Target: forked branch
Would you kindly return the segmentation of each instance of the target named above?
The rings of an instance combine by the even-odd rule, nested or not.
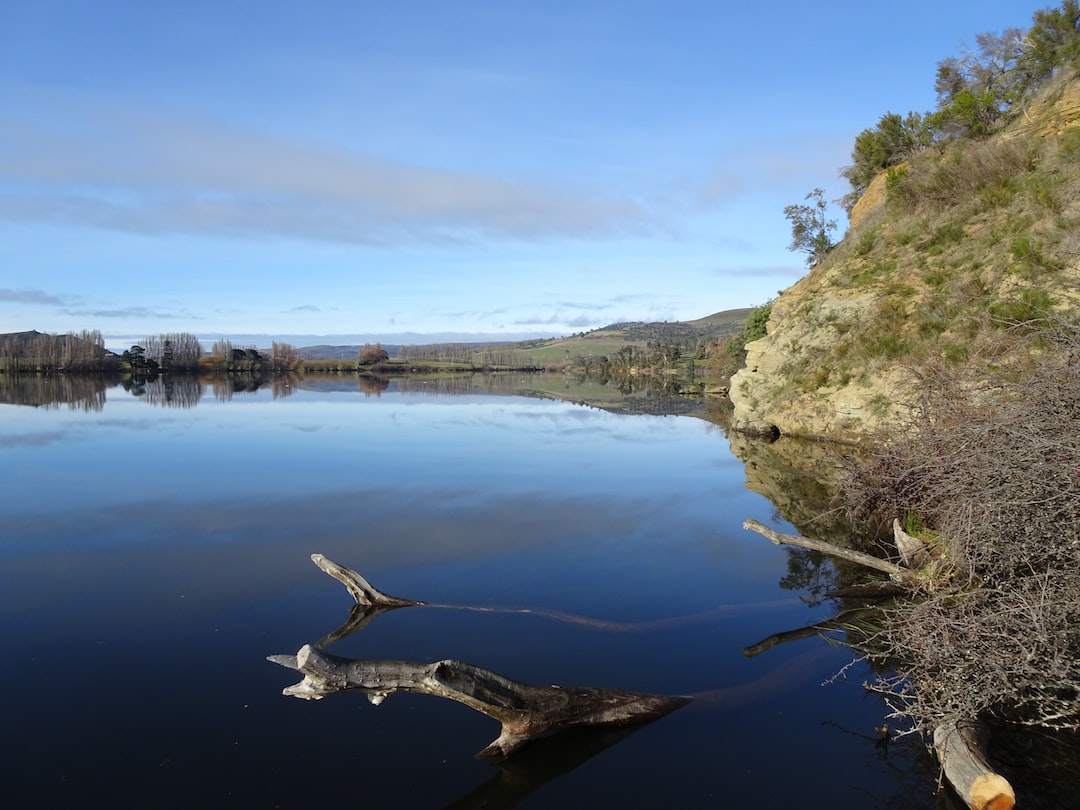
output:
[[[363,627],[386,609],[425,604],[383,594],[356,572],[315,553],[311,558],[320,569],[344,584],[357,602],[349,621],[314,645],[304,645],[296,655],[270,655],[267,660],[302,673],[304,680],[283,690],[284,695],[317,700],[327,695],[350,690],[362,691],[375,706],[395,691],[428,694],[457,701],[501,722],[501,734],[477,756],[500,762],[526,744],[568,728],[580,726],[628,726],[653,721],[691,702],[689,697],[656,695],[590,687],[531,686],[467,663],[445,660],[429,664],[341,658],[320,649]]]

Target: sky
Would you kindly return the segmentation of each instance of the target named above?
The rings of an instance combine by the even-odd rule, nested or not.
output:
[[[835,201],[849,190],[839,172],[849,163],[854,137],[886,113],[933,110],[935,65],[973,45],[977,33],[1030,26],[1033,13],[1051,0],[910,0],[902,5],[865,2],[728,2],[724,0],[209,0],[0,0],[0,332],[99,329],[110,348],[124,348],[148,335],[182,332],[254,345],[471,340],[564,336],[616,322],[689,320],[767,301],[806,272],[802,255],[788,251],[792,230],[782,211],[820,186]],[[847,218],[838,206],[832,212],[842,236]]]

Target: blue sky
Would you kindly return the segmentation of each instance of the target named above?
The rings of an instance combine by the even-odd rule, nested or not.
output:
[[[112,348],[151,334],[186,331],[207,339],[226,336],[265,345],[271,337],[301,344],[369,339],[409,343],[435,338],[570,334],[621,320],[684,320],[765,301],[803,274],[802,258],[786,250],[791,234],[782,210],[818,185],[834,200],[847,191],[838,171],[849,162],[854,136],[887,112],[930,111],[936,63],[973,45],[976,33],[1029,26],[1034,11],[1057,3],[1019,0],[779,3],[678,0],[497,0],[294,1],[0,0],[0,331],[101,329]]]

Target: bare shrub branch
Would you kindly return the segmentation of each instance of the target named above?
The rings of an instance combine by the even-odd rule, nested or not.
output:
[[[987,373],[944,366],[922,369],[923,403],[910,428],[858,469],[849,486],[849,508],[854,516],[888,523],[897,515],[922,528],[949,576],[945,584],[920,599],[896,605],[876,642],[899,663],[898,675],[878,685],[898,698],[914,725],[927,730],[947,717],[1000,717],[1009,721],[1060,729],[1080,729],[1080,327],[1057,322],[1007,331],[1001,339],[1010,342],[1009,360]]]

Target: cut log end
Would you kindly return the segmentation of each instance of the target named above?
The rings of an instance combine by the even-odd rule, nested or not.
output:
[[[1000,775],[993,773],[987,773],[975,778],[971,786],[969,795],[970,807],[974,810],[1012,810],[1015,805],[1015,794],[1009,782]]]
[[[984,752],[989,731],[982,723],[949,719],[936,728],[933,735],[934,743],[946,779],[971,810],[1011,810],[1015,805],[1015,794],[1009,782],[991,769]]]

